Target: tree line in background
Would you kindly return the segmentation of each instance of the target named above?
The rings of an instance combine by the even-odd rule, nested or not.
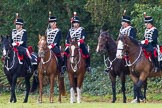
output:
[[[144,21],[143,12],[147,12],[147,15],[153,16],[154,21],[155,25],[159,31],[159,43],[162,43],[162,0],[0,0],[0,35],[10,35],[12,29],[16,27],[13,23],[15,19],[15,13],[19,13],[20,17],[24,19],[25,23],[24,27],[27,29],[28,37],[28,45],[32,45],[37,52],[38,34],[45,34],[46,29],[48,25],[48,12],[51,11],[53,16],[56,16],[58,20],[58,26],[62,32],[62,38],[61,45],[64,46],[65,38],[69,28],[71,27],[70,19],[73,15],[73,12],[76,11],[81,20],[81,25],[86,29],[87,35],[86,43],[90,46],[90,50],[92,67],[97,71],[97,67],[104,67],[98,64],[103,64],[102,56],[96,54],[95,51],[96,48],[100,29],[108,30],[115,40],[118,35],[121,24],[121,18],[124,10],[127,9],[126,15],[131,16],[132,20],[132,25],[136,28],[137,32],[137,37],[140,41],[143,37],[144,31]],[[3,76],[3,72],[1,67],[0,72],[1,76]],[[0,77],[0,82],[2,82],[1,79]]]

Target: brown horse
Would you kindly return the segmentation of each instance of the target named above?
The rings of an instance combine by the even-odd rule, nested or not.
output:
[[[101,32],[100,36],[98,38],[98,43],[96,51],[97,53],[106,54],[108,56],[107,60],[108,64],[104,64],[107,66],[108,70],[110,70],[109,72],[109,76],[111,80],[112,85],[112,89],[113,95],[112,102],[113,104],[116,100],[116,77],[119,76],[121,80],[122,88],[121,87],[123,94],[123,103],[126,103],[125,86],[125,79],[126,75],[129,75],[129,68],[125,66],[125,62],[124,59],[117,59],[115,55],[116,55],[117,45],[113,38],[112,38],[108,32]]]
[[[61,102],[61,94],[64,95],[65,95],[64,78],[62,77],[60,77],[60,73],[57,65],[57,59],[55,55],[48,47],[46,40],[46,36],[40,36],[39,34],[38,50],[38,55],[40,58],[41,59],[39,64],[38,67],[38,71],[39,87],[39,102],[42,103],[42,98],[43,82],[43,78],[45,75],[48,76],[50,84],[50,95],[49,100],[52,104],[53,103],[53,99],[54,87],[54,82],[56,78],[58,78],[59,88],[59,97],[58,101]]]
[[[70,55],[68,56],[67,65],[67,70],[70,83],[70,103],[72,103],[76,102],[75,97],[75,93],[77,93],[77,103],[80,103],[81,101],[81,89],[84,78],[85,73],[86,71],[86,67],[85,60],[82,56],[78,43],[78,42],[75,38],[73,41],[72,39],[69,47],[69,49]]]
[[[116,57],[120,58],[122,58],[120,57],[125,55],[122,53],[126,53],[128,57],[128,59],[126,59],[126,62],[127,64],[130,68],[131,69],[130,74],[131,78],[133,81],[135,85],[135,89],[137,94],[137,102],[140,102],[139,97],[139,92],[144,81],[149,77],[161,76],[162,75],[162,71],[158,72],[155,73],[153,68],[154,68],[153,64],[146,58],[143,51],[142,52],[142,48],[138,42],[138,41],[132,38],[125,35],[121,35],[119,38],[118,43],[118,48],[117,52]]]

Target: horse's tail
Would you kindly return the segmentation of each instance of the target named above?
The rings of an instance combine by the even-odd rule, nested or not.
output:
[[[36,72],[34,72],[33,77],[32,85],[30,89],[30,91],[31,93],[36,91],[38,87],[39,83],[38,76]],[[37,70],[36,69],[36,71],[37,71]]]
[[[66,94],[65,86],[64,81],[64,77],[60,77],[59,75],[58,79],[59,83],[59,90],[62,96],[65,96]]]

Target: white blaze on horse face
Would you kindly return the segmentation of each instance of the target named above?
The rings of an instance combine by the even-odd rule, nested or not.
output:
[[[5,48],[3,48],[3,56],[7,56],[5,55],[7,54]]]
[[[98,43],[96,50],[96,52],[99,52],[99,45]]]
[[[74,54],[75,46],[73,44],[71,47],[71,52],[72,50],[71,55],[71,63],[74,63]]]
[[[99,45],[101,37],[99,37],[98,42],[97,49],[96,47],[96,52],[99,52]]]
[[[118,42],[116,55],[117,58],[122,59],[123,53],[122,54],[123,49],[123,45],[124,46],[122,41],[120,39]]]

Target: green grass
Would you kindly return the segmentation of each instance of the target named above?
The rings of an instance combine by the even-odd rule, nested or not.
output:
[[[54,103],[49,103],[49,100],[47,95],[44,95],[43,98],[43,104],[37,103],[38,94],[33,94],[29,96],[29,100],[28,103],[22,103],[24,98],[24,94],[18,94],[17,97],[17,103],[9,103],[10,94],[8,93],[2,93],[4,94],[0,94],[0,108],[162,108],[162,96],[158,94],[156,96],[155,94],[153,95],[149,94],[148,98],[152,100],[147,101],[147,103],[132,104],[130,103],[131,99],[131,97],[127,96],[128,100],[126,104],[122,103],[122,95],[117,95],[117,102],[115,103],[111,103],[111,97],[110,95],[102,96],[90,96],[86,94],[83,94],[82,99],[82,103],[78,104],[77,103],[71,104],[69,102],[69,93],[67,96],[63,97],[62,98],[62,103],[58,103],[58,96],[55,96],[54,99]]]
[[[115,104],[109,103],[98,102],[94,103],[84,103],[78,104],[74,103],[76,104],[64,103],[51,103],[53,104],[45,103],[41,104],[31,103],[24,104],[20,103],[12,104],[14,103],[10,104],[0,104],[1,105],[0,108],[154,108],[152,107],[161,108],[162,106],[162,104],[132,104],[128,103],[130,104],[116,103]]]

